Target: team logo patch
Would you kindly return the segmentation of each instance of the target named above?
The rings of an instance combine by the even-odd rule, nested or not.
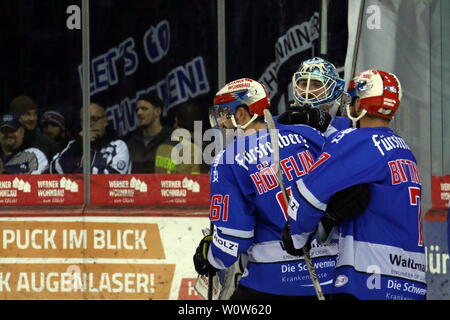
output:
[[[336,287],[341,287],[347,284],[348,282],[348,277],[344,275],[338,275],[336,279],[334,285]]]
[[[126,166],[126,165],[125,161],[121,160],[119,162],[118,160],[117,166],[119,170],[124,170]]]
[[[386,86],[385,89],[391,92],[396,93],[399,91],[395,88],[397,87],[391,86]]]

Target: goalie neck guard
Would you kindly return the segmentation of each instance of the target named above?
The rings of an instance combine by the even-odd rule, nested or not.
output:
[[[349,106],[347,106],[347,113],[350,119],[355,123],[367,114],[373,115],[385,119],[392,120],[399,107],[402,96],[402,90],[401,85],[397,77],[393,74],[378,70],[367,70],[362,72],[352,79],[349,86],[348,92],[354,100],[356,97],[360,98],[360,105],[362,109],[361,114],[357,117],[352,116]]]
[[[270,100],[268,92],[262,84],[254,80],[246,78],[242,78],[231,82],[227,84],[220,90],[216,94],[214,98],[214,105],[210,107],[209,116],[212,127],[223,127],[225,122],[230,119],[234,127],[245,129],[254,121],[259,117],[264,115],[264,109],[270,108]],[[234,116],[235,116],[237,109],[242,106],[247,106],[249,112],[252,117],[246,124],[238,125]]]

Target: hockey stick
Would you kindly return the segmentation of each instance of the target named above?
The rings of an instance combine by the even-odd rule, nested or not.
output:
[[[361,36],[361,32],[364,14],[365,4],[365,0],[362,0],[361,6],[359,11],[358,22],[357,31],[355,36],[355,40],[353,52],[353,57],[351,69],[351,77],[352,79],[355,75],[356,68],[358,56],[360,40]]]
[[[281,188],[285,205],[289,208],[288,196],[283,179],[281,171],[279,167],[280,157],[279,151],[278,136],[278,130],[276,129],[274,121],[270,112],[268,109],[264,109],[264,117],[269,129],[272,145],[274,160],[275,168],[275,172]],[[304,259],[308,269],[318,300],[325,300],[319,281],[308,250],[305,246],[303,249],[304,255]],[[289,225],[289,218],[287,222]]]
[[[208,273],[208,300],[212,300],[213,294],[213,279],[214,275],[212,270],[211,269]],[[212,222],[210,222],[210,235],[213,235],[213,230],[214,226]]]

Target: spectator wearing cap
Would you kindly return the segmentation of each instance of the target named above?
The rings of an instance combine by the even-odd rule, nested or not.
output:
[[[60,113],[56,111],[46,111],[42,116],[40,120],[41,125],[41,129],[44,135],[55,142],[57,146],[58,152],[62,150],[66,146],[70,139],[70,136],[66,130],[65,124],[65,120],[64,116]]]
[[[37,174],[44,173],[48,168],[48,161],[44,153],[37,148],[28,148],[24,146],[25,128],[19,119],[18,115],[11,113],[6,113],[0,118],[0,170],[2,174]]]
[[[144,94],[138,98],[136,105],[136,111],[139,127],[127,135],[124,139],[128,146],[130,153],[132,164],[132,173],[155,173],[155,161],[157,147],[170,138],[173,128],[162,124],[163,101],[157,95],[151,94]]]
[[[11,101],[9,107],[11,113],[17,114],[25,130],[24,146],[28,148],[35,147],[43,151],[47,158],[51,160],[58,150],[56,143],[44,135],[37,126],[38,120],[38,106],[29,96],[18,96]]]

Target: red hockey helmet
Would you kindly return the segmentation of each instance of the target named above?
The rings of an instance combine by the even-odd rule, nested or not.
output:
[[[270,108],[270,101],[269,94],[264,86],[260,83],[254,80],[246,78],[242,78],[231,82],[227,84],[220,90],[219,90],[214,98],[214,106],[211,107],[210,114],[211,125],[213,126],[220,125],[224,119],[231,119],[235,127],[239,127],[236,122],[234,116],[238,108],[243,105],[247,106],[252,119],[246,124],[240,127],[244,129],[258,117],[264,115],[264,109]]]
[[[363,117],[366,113],[391,120],[399,107],[402,96],[402,90],[401,85],[398,79],[394,74],[378,70],[367,70],[362,72],[352,79],[349,85],[348,93],[353,97],[360,97],[360,104],[363,112],[357,119],[348,114],[353,121],[357,121]]]

